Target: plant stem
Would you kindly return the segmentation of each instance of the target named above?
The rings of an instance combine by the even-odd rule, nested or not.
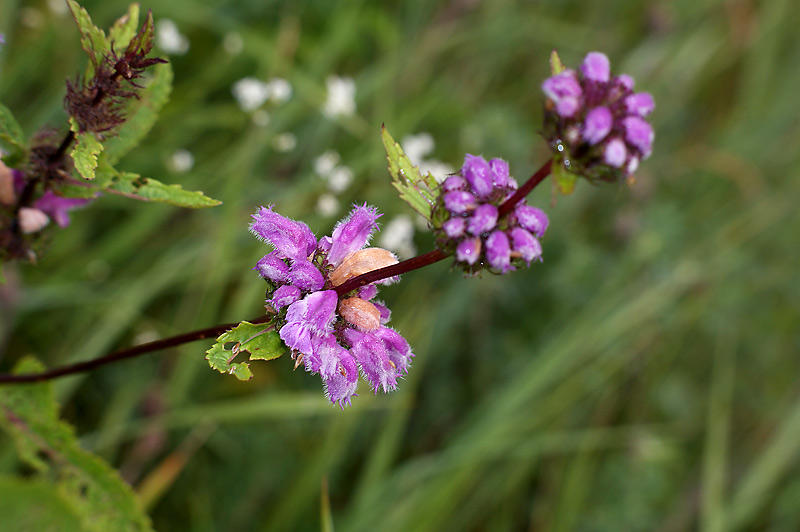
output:
[[[238,322],[219,325],[186,333],[171,337],[142,344],[125,349],[94,359],[54,368],[38,374],[0,374],[0,384],[12,384],[41,382],[64,376],[90,371],[102,366],[118,361],[204,339],[216,337],[239,324]],[[271,319],[273,315],[264,315],[249,322],[254,324],[263,323]]]
[[[444,259],[450,256],[438,249],[435,249],[426,253],[389,266],[374,270],[352,278],[334,289],[339,297],[362,286],[424,267]]]
[[[552,160],[548,160],[545,164],[530,177],[527,182],[522,185],[515,193],[498,208],[498,218],[501,218],[517,205],[517,203],[525,197],[542,181],[550,174],[552,167]]]

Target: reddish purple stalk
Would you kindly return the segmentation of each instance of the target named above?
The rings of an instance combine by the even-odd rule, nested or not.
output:
[[[0,374],[0,384],[12,384],[41,382],[68,375],[89,371],[114,362],[208,338],[215,338],[230,329],[238,325],[238,323],[228,323],[190,332],[121,350],[99,358],[59,367],[37,374]],[[386,267],[371,271],[353,278],[334,288],[339,297],[360,287],[388,278],[400,275],[441,261],[449,256],[437,248],[426,253]],[[541,182],[550,174],[552,162],[548,161],[511,197],[498,208],[499,217],[506,214]],[[272,315],[266,315],[250,321],[253,323],[264,323],[270,320]]]

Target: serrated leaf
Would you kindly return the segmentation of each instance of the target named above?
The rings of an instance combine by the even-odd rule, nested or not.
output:
[[[250,353],[250,360],[271,360],[280,357],[285,350],[284,345],[278,333],[271,324],[254,324],[244,321],[239,324],[239,325],[223,334],[218,337],[217,341],[224,344],[232,342],[240,344],[239,351],[242,352],[246,351]]]
[[[140,200],[166,203],[181,207],[192,208],[202,208],[215,206],[222,203],[205,195],[201,192],[184,190],[179,184],[167,185],[152,178],[142,177],[137,174],[123,172],[117,174],[106,190]]]
[[[216,343],[206,353],[206,358],[211,368],[223,373],[232,374],[241,380],[249,380],[252,376],[248,362],[232,362],[236,357],[246,353],[250,353],[249,360],[270,360],[281,356],[285,350],[284,345],[272,324],[253,324],[245,321],[219,336]],[[225,346],[230,344],[230,348]]]
[[[89,56],[91,62],[91,66],[95,67],[102,63],[104,55],[109,51],[105,34],[103,30],[94,25],[87,11],[74,0],[67,0],[69,8],[81,34],[81,45],[83,49]],[[89,74],[93,74],[92,70]]]
[[[115,51],[120,51],[126,48],[137,32],[140,11],[140,7],[138,3],[131,3],[128,9],[128,12],[117,20],[109,30],[107,41],[110,50],[112,46]]]
[[[552,167],[553,181],[558,191],[563,195],[571,195],[574,191],[575,185],[578,178],[578,175],[568,170],[560,156],[556,156],[553,161]]]
[[[233,355],[232,351],[225,349],[224,343],[216,343],[206,353],[206,358],[211,368],[223,373],[232,374],[240,380],[248,380],[252,377],[252,373],[249,368],[249,364],[245,362],[239,363],[232,362]]]
[[[70,507],[67,501],[63,499],[53,485],[39,479],[21,478],[0,476],[0,514],[2,518],[2,529],[7,532],[24,531],[49,532],[82,532],[81,522]]]
[[[98,157],[103,150],[103,146],[98,140],[96,136],[93,132],[87,131],[75,134],[75,142],[70,155],[73,159],[74,165],[79,174],[85,179],[90,181],[95,178],[95,173],[98,163]],[[70,123],[74,123],[74,118],[70,118]]]
[[[553,50],[550,55],[551,74],[555,75],[559,74],[565,70],[565,68],[562,63],[558,55],[556,50]]]
[[[414,165],[406,155],[399,143],[394,140],[385,126],[382,126],[381,135],[387,156],[388,168],[392,178],[392,183],[399,193],[399,197],[430,222],[432,210],[436,202],[436,190],[438,186],[436,181],[430,173],[423,176],[418,167]]]
[[[0,147],[5,154],[2,159],[10,166],[14,166],[23,158],[26,151],[26,141],[23,131],[10,110],[5,106],[0,103]]]
[[[150,130],[156,121],[161,110],[168,100],[172,87],[173,73],[169,63],[155,65],[150,71],[151,77],[143,89],[138,92],[138,98],[128,98],[128,104],[122,112],[126,121],[115,130],[115,136],[108,138],[105,142],[105,154],[110,164],[116,164],[122,156],[138,145],[141,140]]]
[[[131,489],[108,464],[81,448],[71,426],[59,420],[57,406],[51,383],[46,382],[37,384],[6,385],[0,388],[0,427],[12,436],[20,458],[39,473],[35,478],[53,482],[54,488],[66,502],[80,521],[84,531],[95,532],[115,531],[128,532],[152,530],[148,519]],[[31,359],[23,359],[15,369],[15,373],[37,373],[42,371],[43,365]]]

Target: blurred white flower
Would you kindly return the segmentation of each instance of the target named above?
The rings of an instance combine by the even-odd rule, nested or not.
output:
[[[423,174],[430,173],[440,184],[450,174],[455,170],[449,165],[437,160],[426,160],[425,157],[432,153],[435,147],[433,136],[425,131],[415,135],[408,135],[403,138],[401,142],[404,151],[414,165],[418,166]]]
[[[177,149],[171,156],[168,163],[170,168],[177,173],[185,173],[191,170],[194,165],[194,158],[191,152],[185,149]]]
[[[413,221],[410,216],[404,214],[394,217],[380,232],[379,246],[394,252],[402,259],[413,257],[416,253],[416,249],[413,239],[415,230]]]
[[[277,136],[273,139],[273,146],[277,151],[282,152],[286,152],[290,151],[295,148],[297,144],[297,140],[295,135],[287,132],[288,133],[283,133]]]
[[[313,164],[314,170],[320,177],[327,178],[339,162],[341,156],[334,150],[328,150],[314,159]]]
[[[155,38],[158,47],[168,54],[182,55],[188,52],[190,46],[188,38],[179,32],[176,24],[170,19],[165,18],[159,20],[156,25],[155,32]]]
[[[222,44],[223,48],[228,54],[233,55],[237,55],[242,52],[244,45],[244,41],[242,37],[239,33],[235,32],[227,32],[223,38]]]
[[[414,164],[418,165],[423,161],[425,157],[433,151],[435,147],[435,143],[431,134],[426,132],[422,132],[415,135],[406,135],[401,142],[402,147],[405,153]]]
[[[327,217],[331,217],[337,214],[340,208],[339,200],[333,195],[328,193],[324,193],[318,199],[316,209],[321,216]]]
[[[276,103],[284,103],[290,99],[292,95],[292,86],[288,81],[282,78],[273,78],[267,82],[269,98]]]
[[[327,99],[323,107],[322,112],[326,117],[331,118],[344,115],[351,115],[355,113],[356,107],[355,98],[356,88],[354,80],[348,77],[330,76],[326,79],[327,93]]]
[[[328,189],[335,194],[341,193],[349,186],[353,179],[353,172],[348,166],[336,166],[330,173],[328,177]]]
[[[253,111],[262,105],[269,98],[269,86],[264,82],[253,77],[246,77],[234,83],[232,88],[232,92],[240,108],[245,111]]]
[[[63,16],[69,13],[69,9],[67,3],[61,0],[48,0],[47,5],[51,12],[59,16]]]

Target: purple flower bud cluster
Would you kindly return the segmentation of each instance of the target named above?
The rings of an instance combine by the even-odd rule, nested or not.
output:
[[[523,263],[528,266],[534,260],[541,260],[542,249],[538,239],[543,236],[548,224],[548,218],[542,210],[528,205],[522,200],[501,218],[499,208],[518,188],[516,181],[509,174],[508,162],[495,158],[487,162],[483,157],[467,154],[461,172],[449,176],[441,185],[441,193],[432,217],[438,247],[444,251],[453,254],[457,263],[468,273],[474,274],[487,267],[494,272],[504,274]]]
[[[579,72],[567,69],[543,81],[542,89],[546,96],[544,135],[554,150],[558,163],[564,164],[571,172],[593,179],[616,181],[635,172],[640,161],[650,157],[654,136],[653,127],[644,119],[655,108],[652,96],[645,92],[633,92],[634,80],[626,74],[611,77],[608,57],[598,52],[590,52],[584,59]]]
[[[297,365],[302,363],[307,371],[320,374],[328,399],[344,408],[355,394],[360,370],[376,393],[380,389],[386,392],[396,389],[398,379],[407,373],[413,354],[408,343],[398,332],[387,326],[391,313],[384,303],[375,299],[378,290],[376,284],[368,284],[340,299],[335,289],[349,279],[373,270],[397,263],[397,259],[389,252],[380,248],[364,248],[377,227],[377,220],[381,215],[372,207],[356,205],[347,217],[338,223],[331,236],[317,239],[305,224],[287,218],[273,211],[271,207],[261,207],[254,216],[250,229],[256,236],[271,243],[275,249],[260,259],[254,269],[270,284],[266,301],[277,313],[276,318],[280,337],[291,350]],[[396,279],[384,279],[381,283],[391,282]]]

